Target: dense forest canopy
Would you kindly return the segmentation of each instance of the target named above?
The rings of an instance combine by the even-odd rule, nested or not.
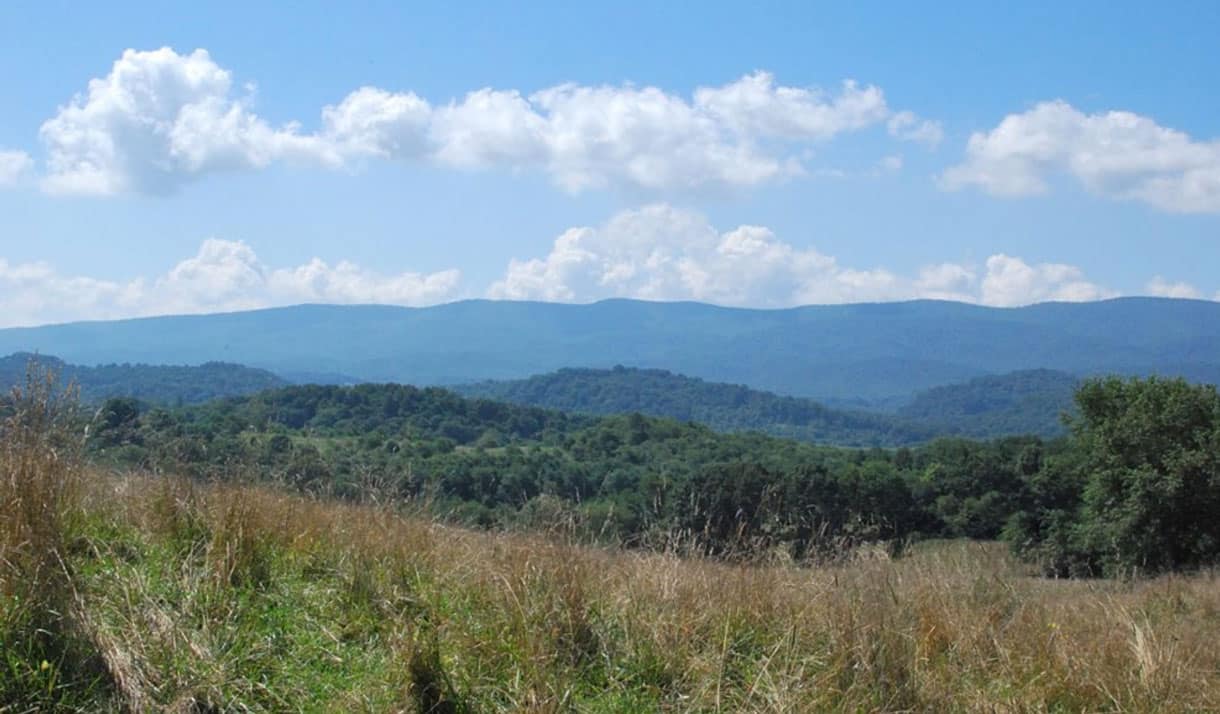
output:
[[[0,359],[0,386],[9,387],[23,383],[32,361],[57,373],[61,384],[73,383],[79,389],[81,400],[92,403],[112,397],[129,397],[152,403],[165,405],[198,404],[222,397],[249,394],[286,385],[287,381],[267,371],[224,362],[210,362],[195,366],[179,366],[136,364],[109,364],[93,366],[71,365],[54,356],[25,353],[15,353]]]
[[[711,382],[662,370],[621,367],[610,369],[566,369],[522,380],[486,381],[450,387],[462,394],[549,408],[603,415],[635,412],[703,423],[721,432],[754,430],[809,442],[850,446],[900,446],[929,441],[936,436],[964,436],[986,438],[1032,434],[1050,438],[1064,434],[1062,415],[1072,410],[1072,395],[1079,378],[1050,370],[1033,370],[981,377],[962,384],[949,385],[922,392],[895,414],[829,407],[813,400],[783,396],[738,385]]]
[[[1182,380],[1112,380],[1087,380],[1077,392],[1078,414],[1067,438],[1013,437],[988,442],[942,438],[914,448],[864,450],[823,447],[757,434],[721,434],[699,424],[633,414],[595,417],[458,396],[443,389],[387,385],[293,387],[186,408],[143,410],[132,400],[112,400],[103,408],[92,444],[99,459],[199,475],[253,473],[298,488],[355,498],[371,487],[386,497],[421,501],[450,518],[487,527],[541,526],[561,516],[602,538],[643,545],[684,533],[712,553],[782,547],[796,557],[814,556],[827,547],[868,540],[896,542],[929,537],[1008,538],[1019,552],[1052,573],[1086,575],[1150,572],[1216,562],[1220,540],[1213,517],[1220,505],[1220,408],[1214,387],[1191,385]]]
[[[938,387],[919,393],[911,402],[896,410],[899,416],[936,431],[943,431],[976,438],[986,438],[1008,434],[1035,434],[1046,437],[1061,436],[1064,432],[1062,416],[1074,410],[1073,394],[1080,381],[1079,377],[1059,371],[1041,369],[1019,371],[1001,375],[990,375],[973,379],[965,383]]]
[[[710,382],[662,370],[628,368],[620,365],[608,370],[566,368],[553,373],[514,381],[488,381],[451,387],[461,394],[568,411],[602,415],[636,413],[699,422],[719,431],[730,432],[754,430],[805,441],[850,446],[896,446],[929,440],[932,431],[884,414],[832,409],[812,400],[782,396],[737,385]]]

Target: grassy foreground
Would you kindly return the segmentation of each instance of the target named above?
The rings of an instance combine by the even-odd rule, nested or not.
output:
[[[629,552],[564,544],[562,538],[463,531],[381,507],[314,500],[261,487],[199,484],[167,477],[103,475],[87,471],[56,427],[54,410],[29,404],[19,423],[10,419],[0,452],[0,711],[415,711],[420,712],[549,711],[1220,711],[1220,582],[1214,573],[1137,582],[1055,581],[1028,577],[998,545],[927,543],[897,561],[868,553],[822,568],[763,562],[729,564],[669,553]]]

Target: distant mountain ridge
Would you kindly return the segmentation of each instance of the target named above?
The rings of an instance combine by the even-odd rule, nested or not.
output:
[[[19,352],[0,358],[0,389],[5,389],[24,382],[31,360],[55,372],[61,385],[74,382],[80,390],[82,401],[95,402],[112,397],[128,397],[159,404],[198,404],[218,398],[251,394],[287,385],[288,381],[267,371],[230,363],[210,362],[195,366],[176,365],[110,364],[87,366],[69,364],[55,356]]]
[[[569,366],[654,368],[798,397],[876,400],[908,399],[920,391],[991,374],[1042,368],[1082,375],[1101,373],[1182,375],[1197,381],[1220,382],[1220,303],[1160,298],[1126,298],[1090,303],[1048,303],[1019,308],[999,308],[940,301],[815,306],[776,310],[728,308],[702,304],[611,300],[585,305],[475,300],[422,308],[311,305],[236,313],[84,323],[0,330],[0,352],[37,351],[84,364],[135,362],[173,364],[219,361],[251,365],[278,373],[328,373],[366,381],[391,381],[425,385],[527,377]]]
[[[832,409],[809,399],[782,396],[737,385],[716,383],[654,369],[640,369],[617,366],[610,370],[568,368],[522,380],[481,382],[450,387],[461,395],[571,412],[604,415],[638,413],[701,423],[718,431],[729,432],[754,430],[804,441],[849,446],[893,446],[927,441],[934,433],[890,415]]]

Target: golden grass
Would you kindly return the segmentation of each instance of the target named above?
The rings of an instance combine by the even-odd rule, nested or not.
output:
[[[0,426],[0,515],[0,568],[10,574],[4,581],[11,589],[0,590],[0,594],[25,597],[46,596],[63,585],[66,522],[75,516],[81,480],[80,442],[66,426],[72,421],[72,397],[56,393],[53,376],[31,371],[24,387],[16,388],[9,394]]]
[[[131,477],[97,480],[92,507],[155,538],[198,526],[199,569],[182,573],[197,600],[211,600],[211,623],[155,606],[150,590],[128,581],[124,595],[130,619],[112,636],[132,663],[191,660],[194,692],[223,692],[233,671],[207,638],[224,627],[224,588],[265,587],[277,577],[270,552],[290,563],[318,564],[337,575],[347,596],[365,602],[387,622],[379,647],[403,677],[380,680],[376,686],[400,689],[392,705],[403,709],[424,698],[440,711],[475,710],[538,711],[658,709],[672,711],[1218,711],[1220,705],[1220,585],[1214,572],[1140,582],[1056,581],[1031,577],[996,544],[956,543],[926,544],[900,560],[871,556],[833,567],[731,564],[671,555],[583,547],[538,537],[470,532],[372,507],[313,500],[258,487],[197,486],[174,480]],[[130,678],[157,683],[165,689],[166,672],[147,672]]]

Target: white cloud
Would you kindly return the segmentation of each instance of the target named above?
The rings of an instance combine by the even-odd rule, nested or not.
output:
[[[1088,301],[1118,296],[1116,292],[1091,281],[1075,266],[1053,263],[1031,263],[1002,253],[991,256],[980,266],[951,262],[926,265],[912,275],[899,274],[880,266],[847,266],[831,255],[783,241],[765,226],[743,225],[720,231],[700,214],[661,203],[619,213],[599,227],[572,227],[557,237],[546,256],[511,261],[503,276],[486,288],[485,295],[497,299],[532,299],[565,302],[588,302],[615,296],[663,301],[694,300],[726,305],[768,307],[928,298],[1014,307],[1044,301]],[[161,275],[118,281],[62,274],[45,263],[12,264],[0,258],[0,327],[92,319],[229,311],[304,303],[430,305],[466,296],[459,271],[384,274],[344,260],[332,265],[317,258],[296,266],[270,267],[244,241],[204,240],[196,254],[177,263]],[[1198,298],[1201,292],[1183,283],[1171,283],[1157,276],[1145,287],[1147,294]]]
[[[653,87],[587,87],[567,85],[541,91],[530,97],[545,122],[546,169],[561,187],[571,192],[611,186],[650,190],[688,190],[711,186],[748,186],[793,173],[797,168],[760,149],[750,141],[740,139],[725,122],[678,97]]]
[[[0,150],[0,188],[16,185],[33,167],[33,161],[27,153],[21,151],[5,150]]]
[[[281,302],[313,302],[412,305],[433,304],[453,298],[460,279],[460,271],[452,269],[427,274],[403,273],[395,275],[381,275],[348,261],[342,261],[333,266],[315,257],[307,264],[293,268],[275,270],[268,275],[267,290]]]
[[[282,160],[339,168],[352,167],[369,160],[423,161],[459,169],[541,170],[568,192],[604,187],[649,191],[683,191],[750,186],[804,172],[801,161],[812,145],[887,122],[891,136],[928,143],[939,141],[940,127],[907,111],[891,111],[880,88],[845,80],[836,92],[778,85],[771,74],[759,71],[722,86],[697,88],[689,99],[655,87],[558,85],[525,95],[515,90],[480,89],[439,107],[414,94],[364,86],[322,110],[319,130],[306,134],[297,122],[275,127],[253,112],[253,90],[235,92],[231,73],[214,62],[205,49],[182,55],[166,47],[155,51],[126,51],[105,77],[95,79],[40,129],[48,157],[44,188],[50,192],[96,194],[170,192],[189,179],[213,172],[259,169]]]
[[[1160,297],[1202,299],[1204,294],[1191,284],[1184,282],[1171,282],[1158,275],[1148,282],[1145,287],[1145,291],[1148,295]],[[1220,299],[1219,293],[1216,299]]]
[[[455,297],[461,275],[456,269],[427,274],[407,273],[384,275],[345,261],[332,266],[316,258],[300,266],[272,269],[263,264],[250,246],[241,241],[205,240],[196,255],[182,261],[156,279],[139,278],[124,282],[63,275],[45,263],[11,264],[0,258],[0,326],[28,325],[86,319],[107,319],[163,314],[182,314],[242,310],[307,302],[421,305],[438,303]]]
[[[86,277],[61,275],[44,262],[12,264],[0,257],[0,327],[29,325],[92,318],[109,318],[140,314],[145,288],[143,281],[139,280],[123,283],[102,280]]]
[[[545,257],[512,261],[503,277],[488,288],[488,297],[583,302],[610,297],[629,297],[658,300],[697,300],[729,305],[776,307],[806,304],[925,298],[957,300],[1007,307],[1043,301],[1082,301],[1111,297],[1117,293],[1086,280],[1079,268],[1058,264],[1029,264],[1020,259],[1001,254],[989,257],[981,274],[970,266],[948,263],[924,267],[915,277],[904,277],[879,267],[861,269],[843,266],[833,257],[781,241],[766,227],[744,225],[721,233],[701,215],[660,204],[618,214],[601,227],[573,227],[558,237]]]
[[[922,266],[914,283],[914,294],[922,298],[948,300],[967,302],[976,302],[980,299],[977,294],[978,275],[976,271],[970,267],[953,263]]]
[[[851,299],[891,297],[892,276],[882,271],[851,271],[840,268],[834,259],[812,250],[801,250],[777,240],[769,229],[746,225],[720,234],[700,215],[660,204],[621,213],[599,228],[572,228],[558,237],[547,257],[512,262],[503,278],[489,287],[488,295],[495,298],[588,301],[611,297],[631,297],[656,300],[698,300],[724,304],[772,306]]]
[[[333,148],[338,157],[357,158],[416,158],[427,154],[426,133],[431,120],[432,109],[429,103],[412,93],[395,94],[373,87],[363,87],[350,94],[338,105],[324,107],[322,113],[325,143]]]
[[[890,135],[905,141],[911,141],[923,144],[931,148],[938,146],[943,139],[943,128],[939,122],[920,118],[910,111],[901,111],[892,115],[887,122],[887,130]]]
[[[78,95],[41,126],[40,134],[48,152],[48,172],[42,183],[48,192],[108,195],[127,192],[165,193],[190,177],[214,171],[261,168],[276,160],[295,158],[336,161],[318,139],[300,135],[294,125],[275,129],[250,111],[250,98],[233,95],[231,74],[213,62],[206,49],[182,56],[167,48],[145,52],[126,50],[106,77],[90,80],[86,94]]]
[[[991,132],[973,134],[968,143],[965,162],[944,172],[941,183],[950,190],[974,185],[997,196],[1019,196],[1046,192],[1050,175],[1063,172],[1077,179],[1088,191],[1111,198],[1142,201],[1166,211],[1189,213],[1220,212],[1220,141],[1196,141],[1185,133],[1157,125],[1152,119],[1121,110],[1087,115],[1063,101],[1044,102],[1023,113],[1006,116]]]
[[[766,72],[756,72],[722,87],[696,89],[692,109],[697,115],[714,119],[718,125],[743,136],[778,137],[797,140],[828,139],[843,132],[862,129],[884,120],[890,113],[881,90],[873,85],[861,87],[853,80],[844,81],[837,97],[810,89],[776,86],[773,75]]]
[[[1019,258],[997,253],[986,260],[986,272],[980,284],[979,302],[995,306],[1015,306],[1037,302],[1052,301],[1078,302],[1116,297],[1118,293],[1085,280],[1082,271],[1074,266],[1054,263],[1028,264]]]

